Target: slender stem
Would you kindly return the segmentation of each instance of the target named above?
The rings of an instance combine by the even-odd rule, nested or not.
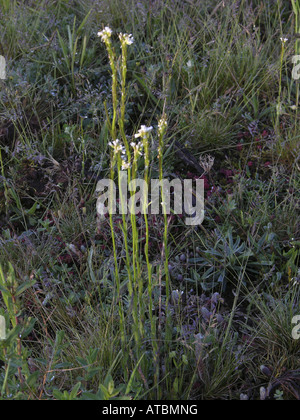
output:
[[[6,390],[7,396],[9,393],[8,384],[7,386],[9,371],[10,369],[11,359],[9,359],[7,366],[5,370],[5,375],[3,383],[2,388],[1,394],[3,395],[5,392],[5,388]]]
[[[17,315],[19,311],[18,311],[16,299],[14,295],[12,293],[11,299],[12,297],[13,308],[15,315],[15,325],[18,326],[19,324],[19,320]],[[18,336],[17,341],[17,351],[18,355],[22,360],[22,347],[21,338],[22,337]],[[22,373],[21,367],[18,367],[18,373],[21,385],[23,385],[24,381]]]
[[[5,176],[4,167],[2,156],[2,150],[0,145],[0,158],[1,174],[3,179],[4,191],[5,199],[5,203],[6,215],[8,211],[8,198],[9,196],[8,191],[7,184]]]
[[[275,125],[277,132],[279,129],[280,114],[281,108],[281,101],[282,83],[283,64],[283,63],[285,48],[283,40],[282,43],[281,52],[280,65],[280,69],[279,88],[278,99],[276,117],[276,125]]]
[[[172,331],[170,315],[169,310],[170,288],[169,265],[168,233],[168,217],[166,211],[166,207],[164,189],[162,186],[162,206],[164,218],[164,230],[163,239],[162,258],[164,261],[165,285],[166,294],[165,311],[166,316],[165,331],[165,339],[166,347],[170,345],[172,337]],[[159,156],[158,154],[159,162],[159,175],[160,185],[163,185],[163,166],[164,144],[164,135],[166,127],[166,119],[165,114],[160,123],[163,125],[159,129]],[[162,293],[161,274],[160,277],[160,311],[161,309]],[[168,371],[168,360],[166,360],[166,368]]]
[[[299,20],[300,16],[300,4],[298,0],[292,0],[292,5],[295,17],[295,32],[296,34],[300,34],[300,24]],[[295,81],[296,85],[296,103],[297,111],[298,113],[299,99],[300,94],[299,92],[299,80]],[[300,41],[297,37],[295,44],[295,53],[296,55],[300,55]]]
[[[114,50],[112,47],[111,41],[109,38],[106,43],[106,45],[109,57],[111,70],[112,70],[112,92],[113,114],[113,118],[111,124],[111,135],[113,140],[116,140],[117,136],[116,128],[117,118],[118,99],[117,94],[117,76],[116,55]]]
[[[127,214],[125,211],[127,204],[127,198],[128,197],[124,197],[122,193],[120,195],[120,203],[122,212],[123,234],[125,250],[126,260],[126,264],[129,282],[128,285],[128,290],[130,298],[132,297],[133,291],[133,287],[131,269],[131,263],[128,244],[128,233]],[[118,181],[119,191],[121,192],[122,190],[122,174],[123,176],[121,169],[121,158],[119,154],[118,159]],[[128,176],[130,171],[127,171],[127,182],[128,180]]]
[[[138,259],[138,235],[136,221],[136,217],[134,209],[134,200],[132,200],[131,213],[132,237],[132,259],[133,275],[134,279],[133,284],[134,288],[133,305],[134,332],[135,339],[137,347],[138,355],[141,347],[140,333],[139,322],[140,324],[138,296],[139,284],[138,275],[139,271],[138,266],[139,266]],[[131,174],[132,180],[133,182],[136,178],[137,166],[137,156],[135,153],[134,155]],[[133,191],[130,196],[133,197]],[[135,190],[135,186],[133,186],[133,190]]]
[[[125,132],[125,121],[126,99],[126,88],[127,66],[127,46],[126,42],[122,42],[122,57],[121,72],[122,76],[121,81],[121,105],[120,103],[121,110],[121,114],[119,122],[119,125],[122,138],[123,141],[126,149],[128,161],[132,160],[131,159],[131,155],[128,143]]]
[[[119,312],[121,328],[121,340],[123,344],[125,343],[124,314],[123,310],[122,309],[122,301],[120,291],[120,282],[119,267],[117,259],[117,252],[115,236],[113,220],[112,201],[113,200],[109,200],[110,204],[109,214],[111,231],[114,258],[115,272],[116,287],[118,304],[119,308]],[[115,181],[114,180],[116,156],[115,153],[111,160],[111,169],[110,176],[112,181]]]
[[[154,378],[154,387],[158,386],[159,380],[159,369],[158,346],[156,336],[156,322],[153,316],[153,300],[152,296],[153,290],[152,271],[152,267],[150,263],[149,256],[149,236],[150,238],[149,229],[148,213],[146,207],[148,204],[148,198],[145,191],[144,202],[144,208],[145,232],[146,237],[145,240],[145,246],[144,250],[147,268],[148,278],[148,289],[149,309],[148,307],[151,330],[151,341],[153,353],[153,360],[155,369]],[[145,165],[144,178],[145,184],[149,187],[149,168],[150,164],[149,151],[149,142],[144,140]]]

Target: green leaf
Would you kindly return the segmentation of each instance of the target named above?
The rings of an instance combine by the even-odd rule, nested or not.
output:
[[[144,356],[144,354],[143,354],[136,365],[131,375],[128,383],[126,389],[125,394],[129,394],[131,391],[132,385],[135,375],[135,374],[140,363]]]
[[[30,317],[27,321],[25,327],[22,332],[22,338],[26,338],[32,331],[34,327],[36,320],[36,319]]]
[[[179,388],[178,383],[178,377],[176,377],[173,384],[173,390],[177,395],[178,393]]]
[[[25,282],[17,288],[17,289],[14,295],[16,297],[20,296],[23,292],[31,287],[35,284],[35,281],[28,281],[26,282]]]
[[[99,384],[101,385],[99,386],[103,394],[103,396],[105,400],[109,400],[110,399],[110,395],[108,391],[104,385],[103,384]]]
[[[92,11],[92,8],[85,17],[80,25],[77,30],[77,35],[79,35],[87,21]]]
[[[104,397],[102,391],[101,390],[96,393],[98,394],[94,394],[89,392],[84,392],[81,399],[86,400],[100,401],[104,400]]]
[[[115,381],[111,380],[108,385],[108,391],[110,395],[112,395],[114,391],[114,382]]]
[[[35,202],[33,206],[28,210],[27,209],[26,214],[30,216],[34,215],[36,211],[39,207],[39,206],[38,202]]]
[[[38,378],[40,374],[40,373],[38,370],[36,371],[29,376],[27,380],[27,385],[30,387],[34,387],[36,384]]]
[[[78,393],[81,386],[81,382],[78,382],[74,387],[71,392],[70,394],[70,398],[73,400],[74,399],[76,399]]]
[[[59,391],[60,390],[54,389],[53,392],[53,397],[58,400],[64,400],[64,394]]]

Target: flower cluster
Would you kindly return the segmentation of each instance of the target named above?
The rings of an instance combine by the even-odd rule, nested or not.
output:
[[[158,126],[158,131],[160,135],[163,135],[165,132],[167,128],[167,118],[165,114],[164,114],[159,121]]]
[[[132,45],[134,41],[134,39],[132,35],[133,34],[126,34],[120,33],[119,36],[120,42],[121,40],[122,45],[124,44],[128,45]]]
[[[131,168],[131,164],[130,162],[126,162],[128,161],[124,158],[122,160],[122,170],[128,170]]]
[[[102,38],[100,39],[105,43],[107,43],[111,37],[113,32],[110,27],[106,26],[103,30],[98,32],[97,36]],[[133,34],[126,34],[120,33],[119,36],[120,42],[121,40],[122,45],[131,45],[134,43],[134,39],[132,35]]]
[[[144,139],[144,138],[148,138],[147,137],[153,129],[153,127],[148,127],[144,125],[143,124],[137,134],[135,134],[135,138],[139,138],[140,137]]]
[[[121,152],[123,154],[125,154],[125,149],[123,145],[121,143],[119,139],[114,140],[116,141],[110,142],[107,144],[114,149],[114,154],[117,154]]]
[[[136,142],[131,142],[130,144],[133,149],[134,153],[135,156],[142,155],[143,144],[142,142],[134,143]]]
[[[111,38],[112,34],[112,31],[108,26],[106,27],[101,31],[97,33],[98,37],[101,37],[102,41],[106,43]]]

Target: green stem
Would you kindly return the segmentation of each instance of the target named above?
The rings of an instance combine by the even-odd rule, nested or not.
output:
[[[162,259],[164,259],[165,285],[166,294],[165,309],[166,318],[165,329],[165,337],[164,339],[167,347],[166,352],[169,353],[169,346],[171,342],[172,336],[172,331],[170,315],[168,307],[169,306],[170,290],[169,265],[168,260],[169,260],[168,239],[168,217],[166,213],[165,196],[163,186],[162,189],[162,206],[164,217],[164,225],[163,244]],[[162,131],[159,136],[159,175],[160,185],[163,185],[163,165],[164,143],[164,132]],[[162,309],[162,294],[161,273],[160,276],[160,312]],[[160,314],[159,328],[161,333],[161,316]],[[168,371],[169,367],[167,358],[166,363],[166,370]]]
[[[121,340],[124,345],[125,341],[124,318],[124,313],[122,309],[122,300],[120,292],[120,283],[119,268],[117,258],[117,253],[114,228],[113,219],[113,217],[111,204],[112,204],[110,199],[110,206],[109,213],[111,232],[114,258],[115,272],[116,287],[118,304],[119,308],[119,312],[121,328]],[[110,177],[113,182],[114,180],[114,176],[115,170],[114,170],[116,158],[115,154],[111,160],[111,168]]]
[[[281,101],[282,83],[283,63],[285,49],[284,44],[284,42],[282,42],[281,54],[280,63],[280,71],[279,88],[278,99],[276,117],[276,123],[275,125],[277,133],[279,130],[280,115],[281,105]]]
[[[158,350],[158,346],[156,338],[156,322],[153,316],[153,300],[152,296],[153,290],[152,271],[152,267],[150,263],[149,256],[149,228],[148,215],[146,209],[147,204],[148,206],[148,195],[144,197],[144,209],[145,231],[146,238],[145,241],[145,246],[144,250],[147,268],[148,278],[148,289],[149,309],[148,307],[151,330],[151,340],[153,355],[153,360],[155,369],[154,378],[154,387],[157,387],[159,382],[159,371]],[[145,161],[145,165],[144,180],[147,186],[149,186],[149,167],[150,163],[149,154],[149,145],[147,139],[144,143]]]
[[[8,192],[7,184],[5,176],[4,167],[2,156],[2,150],[0,145],[0,156],[1,174],[3,179],[4,191],[5,201],[5,205],[6,215],[8,212],[8,199],[9,195]]]
[[[141,345],[140,335],[140,331],[139,300],[139,278],[138,280],[139,273],[138,250],[138,235],[136,221],[136,216],[134,210],[134,201],[132,200],[131,214],[132,236],[132,256],[133,278],[134,278],[133,283],[134,290],[133,301],[133,311],[134,331],[135,341],[136,341],[138,356],[140,351]],[[136,178],[137,166],[137,157],[135,154],[134,157],[132,166],[132,170],[131,177],[133,181]],[[132,191],[131,196],[132,197],[134,193]]]
[[[126,99],[126,88],[127,66],[127,45],[124,41],[122,44],[122,67],[121,72],[122,76],[121,81],[121,103],[120,105],[121,109],[121,113],[119,123],[120,130],[121,134],[126,150],[128,161],[132,160],[131,159],[131,155],[128,143],[125,132],[125,121]]]
[[[113,114],[113,118],[111,124],[111,135],[113,140],[116,140],[117,138],[116,126],[117,120],[118,96],[117,98],[117,77],[116,56],[114,50],[112,47],[111,42],[109,39],[106,43],[106,45],[109,57],[111,70],[112,70],[112,92]]]

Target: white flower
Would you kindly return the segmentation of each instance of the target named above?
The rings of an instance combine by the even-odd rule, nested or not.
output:
[[[120,141],[121,140],[116,139],[115,141],[111,142],[108,143],[108,145],[114,149],[114,153],[116,154],[120,152],[123,154],[124,152],[124,145],[123,147]]]
[[[141,142],[137,143],[131,142],[130,144],[134,151],[134,154],[137,155],[142,155],[142,153],[143,143]]]
[[[190,68],[194,67],[193,66],[193,61],[191,60],[190,59],[187,63],[187,67]]]
[[[128,45],[132,45],[134,43],[134,39],[132,35],[133,34],[125,34],[121,33],[119,34],[119,38],[122,44],[123,43],[124,43]]]
[[[122,160],[122,170],[127,170],[131,168],[131,163],[126,161],[127,160]]]
[[[148,127],[144,125],[143,124],[137,134],[135,134],[135,138],[139,138],[140,137],[144,138],[148,136],[148,135],[153,129],[153,127]]]
[[[97,33],[98,37],[102,37],[101,38],[103,42],[107,42],[108,40],[112,35],[112,31],[108,26],[106,27],[101,31]]]
[[[160,134],[163,134],[167,127],[167,119],[165,115],[163,115],[161,119],[159,121],[158,126],[158,130]]]
[[[288,40],[288,38],[283,38],[281,37],[280,39],[282,43],[286,43]]]

